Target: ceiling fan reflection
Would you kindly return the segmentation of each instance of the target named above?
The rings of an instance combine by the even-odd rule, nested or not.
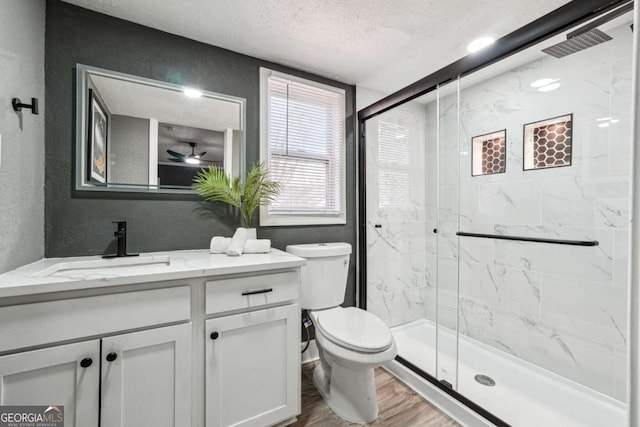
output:
[[[203,159],[202,158],[207,152],[205,151],[198,154],[195,153],[195,149],[198,143],[192,142],[187,142],[191,148],[191,154],[186,155],[172,150],[167,148],[167,152],[171,157],[168,159],[175,162],[192,164],[197,165],[203,162],[210,163],[216,163],[216,162]]]

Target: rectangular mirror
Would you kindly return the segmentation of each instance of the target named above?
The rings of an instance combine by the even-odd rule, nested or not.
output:
[[[224,168],[229,176],[243,176],[244,167],[245,133],[245,99],[77,64],[76,168],[76,190],[170,193],[189,193],[194,176],[202,169],[212,165]]]

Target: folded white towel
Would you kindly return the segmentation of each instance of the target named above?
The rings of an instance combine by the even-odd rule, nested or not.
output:
[[[242,255],[246,240],[247,240],[247,229],[245,228],[239,227],[234,234],[228,248],[226,252],[228,256],[238,256]]]
[[[215,236],[211,239],[210,248],[210,253],[215,254],[221,254],[226,252],[232,240],[230,237]]]
[[[270,239],[250,239],[246,241],[243,251],[245,253],[269,253],[270,251],[271,243]]]

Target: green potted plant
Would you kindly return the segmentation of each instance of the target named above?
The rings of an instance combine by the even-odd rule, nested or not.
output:
[[[268,204],[274,200],[280,192],[280,184],[268,179],[268,171],[263,163],[255,163],[246,176],[243,184],[238,176],[230,179],[223,168],[211,166],[200,171],[194,179],[193,189],[207,201],[226,203],[238,209],[241,215],[245,227],[251,229],[253,214],[259,206]]]

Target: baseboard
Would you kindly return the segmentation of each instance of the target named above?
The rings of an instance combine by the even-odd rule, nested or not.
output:
[[[301,364],[305,364],[319,359],[319,355],[318,350],[315,339],[309,340],[309,346],[305,352],[301,356]],[[301,350],[304,348],[305,344],[304,341],[301,345]]]
[[[451,396],[431,384],[398,362],[394,360],[383,365],[384,368],[426,400],[448,415],[463,426],[476,427],[495,427],[494,424],[467,407]]]

